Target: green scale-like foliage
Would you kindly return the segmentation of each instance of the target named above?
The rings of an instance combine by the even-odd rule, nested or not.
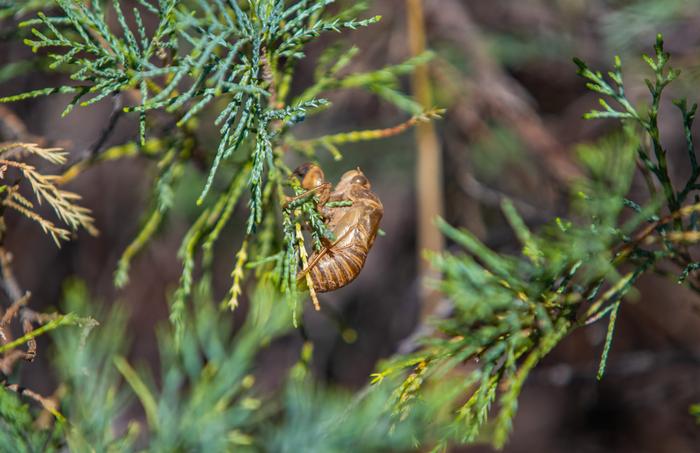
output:
[[[697,244],[697,215],[700,205],[687,203],[691,193],[698,190],[698,168],[691,131],[696,105],[688,107],[685,100],[674,101],[681,114],[691,172],[687,181],[677,189],[669,177],[669,164],[657,125],[662,90],[680,74],[667,66],[669,58],[660,35],[655,46],[655,57],[643,56],[655,76],[646,82],[652,99],[646,108],[635,107],[625,94],[619,57],[606,77],[589,69],[582,61],[575,59],[580,75],[588,80],[588,88],[605,96],[599,101],[604,110],[588,113],[585,118],[611,118],[623,121],[623,127],[616,134],[597,143],[578,146],[578,157],[587,174],[572,186],[572,209],[568,219],[556,218],[536,233],[531,232],[510,201],[503,200],[502,211],[522,245],[521,254],[507,255],[491,250],[471,233],[440,221],[440,229],[464,252],[444,252],[430,258],[443,277],[435,284],[453,305],[449,317],[433,321],[439,333],[422,339],[417,352],[388,361],[375,376],[376,382],[410,369],[410,373],[394,395],[394,412],[399,419],[406,416],[423,397],[424,388],[439,386],[439,380],[454,374],[465,376],[463,386],[466,397],[458,406],[443,443],[489,441],[500,449],[508,439],[523,383],[537,364],[564,338],[574,330],[608,317],[608,326],[597,376],[603,378],[622,300],[632,292],[639,277],[663,263],[677,266],[679,284],[687,281],[699,267],[687,245]],[[627,197],[638,160],[651,190],[645,207]]]
[[[139,140],[134,144],[126,144],[106,151],[97,157],[98,161],[138,155],[157,161],[151,208],[144,216],[143,227],[124,252],[114,276],[117,286],[127,285],[130,262],[155,235],[174,202],[176,191],[200,147],[196,134],[202,114],[213,118],[220,135],[216,149],[207,154],[208,175],[197,201],[202,210],[183,240],[179,255],[184,263],[180,284],[172,299],[171,320],[181,327],[185,305],[191,293],[199,250],[204,250],[204,267],[210,266],[214,244],[238,207],[247,199],[246,239],[236,257],[228,306],[236,307],[247,268],[255,267],[257,277],[274,281],[294,307],[298,302],[297,275],[302,263],[303,238],[296,234],[297,225],[310,225],[315,250],[320,248],[320,237],[330,237],[315,209],[317,198],[309,197],[293,209],[282,209],[288,196],[299,192],[290,186],[291,172],[285,163],[285,152],[292,149],[313,160],[317,149],[327,149],[336,159],[341,157],[337,144],[383,137],[382,131],[361,131],[300,141],[293,136],[293,126],[329,107],[329,102],[318,96],[329,90],[363,87],[422,119],[419,105],[398,91],[399,78],[430,57],[428,53],[397,65],[365,73],[340,74],[357,53],[357,48],[330,47],[320,58],[313,85],[306,87],[298,97],[289,99],[297,62],[305,56],[304,47],[323,33],[368,26],[380,17],[360,19],[354,16],[366,8],[362,2],[331,15],[327,10],[334,0],[212,1],[141,0],[128,12],[119,0],[83,2],[60,0],[47,3],[37,16],[20,24],[32,34],[25,41],[36,53],[50,60],[49,70],[68,73],[70,83],[6,97],[2,103],[57,93],[73,94],[64,112],[118,96],[127,105],[121,110],[139,115]],[[162,123],[149,120],[166,114],[178,129],[162,131]],[[255,257],[252,267],[246,258]],[[225,175],[218,170],[225,164]]]
[[[325,452],[406,450],[414,446],[435,427],[425,420],[436,421],[446,393],[435,394],[431,404],[416,411],[400,425],[395,426],[386,407],[390,386],[376,386],[356,395],[341,390],[323,387],[313,381],[310,368],[312,344],[305,344],[299,362],[283,374],[280,392],[271,392],[254,359],[269,343],[286,337],[292,312],[289,308],[275,304],[279,296],[270,285],[260,285],[251,299],[251,310],[242,328],[234,333],[230,321],[221,317],[211,297],[208,279],[204,277],[196,287],[192,304],[182,327],[185,333],[180,347],[175,348],[176,332],[172,325],[162,326],[158,333],[160,371],[157,380],[151,373],[151,366],[132,367],[125,358],[127,325],[123,310],[117,308],[96,313],[97,302],[91,301],[84,285],[74,282],[67,286],[66,310],[77,313],[90,311],[100,319],[101,325],[87,334],[77,329],[67,329],[55,334],[54,364],[63,385],[61,409],[68,422],[56,421],[54,425],[42,428],[35,425],[36,411],[20,402],[14,395],[0,389],[0,450],[5,451],[96,451],[117,452],[228,451]],[[134,402],[142,406],[145,418],[130,409]]]

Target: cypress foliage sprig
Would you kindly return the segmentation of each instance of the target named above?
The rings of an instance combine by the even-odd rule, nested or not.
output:
[[[360,4],[331,11],[332,0],[213,1],[139,0],[134,8],[126,9],[120,0],[85,2],[58,0],[41,8],[36,17],[25,20],[20,26],[30,34],[25,41],[39,57],[50,60],[49,70],[68,74],[70,81],[56,86],[2,98],[0,102],[10,102],[58,93],[71,93],[64,115],[76,107],[86,107],[118,93],[127,105],[122,111],[138,115],[138,153],[113,153],[118,157],[140,155],[158,161],[158,172],[154,173],[154,198],[140,230],[119,261],[114,280],[120,286],[126,285],[131,260],[144,248],[157,231],[169,209],[183,173],[196,155],[204,155],[207,176],[197,201],[201,211],[182,244],[183,276],[172,300],[172,321],[181,325],[181,313],[195,281],[199,250],[203,250],[203,267],[208,269],[214,244],[223,229],[247,200],[246,241],[248,253],[236,256],[233,272],[232,293],[238,294],[247,256],[256,257],[256,276],[277,282],[292,301],[298,298],[295,277],[301,266],[300,242],[296,239],[296,225],[310,225],[315,248],[328,233],[312,198],[297,206],[298,211],[280,215],[287,196],[289,171],[283,159],[290,149],[314,160],[316,149],[295,147],[294,126],[331,106],[322,96],[326,91],[361,87],[418,116],[419,112],[410,99],[399,91],[399,78],[431,56],[427,54],[387,68],[362,73],[340,74],[357,54],[357,50],[345,51],[339,62],[322,56],[315,82],[294,99],[289,96],[297,62],[305,56],[305,47],[322,34],[369,26],[381,18],[357,18],[365,8]],[[212,117],[220,135],[214,151],[201,151],[195,132],[203,115]],[[162,138],[161,121],[150,123],[156,116],[169,118],[179,129]],[[340,156],[339,144],[354,140],[352,133],[344,140],[324,139],[324,145]],[[65,176],[70,179],[88,167],[79,162]],[[428,114],[411,121],[395,133],[435,115]],[[382,138],[388,134],[363,134],[361,140]],[[92,160],[100,161],[111,149]]]
[[[34,166],[23,161],[28,157],[36,156],[54,165],[65,164],[67,153],[57,148],[43,148],[31,143],[0,143],[0,193],[2,197],[0,204],[5,208],[14,210],[39,225],[45,233],[50,236],[59,247],[62,240],[69,240],[72,231],[77,231],[80,227],[93,235],[98,235],[90,210],[77,204],[80,196],[74,193],[60,189],[57,184],[59,177],[55,175],[45,175]],[[61,222],[65,224],[69,229],[63,228],[57,225],[37,212],[37,206],[19,191],[19,181],[9,182],[7,173],[13,170],[17,172],[28,182],[36,199],[37,204],[47,203],[52,209]]]
[[[400,356],[386,362],[375,376],[376,382],[409,371],[394,395],[394,409],[401,418],[421,401],[421,387],[428,387],[459,365],[466,363],[473,369],[466,376],[466,401],[457,407],[449,431],[454,442],[473,442],[486,432],[495,448],[502,448],[508,439],[522,386],[533,369],[560,341],[576,329],[608,317],[608,328],[596,377],[601,380],[608,365],[618,314],[639,278],[659,265],[670,263],[678,267],[678,281],[694,286],[698,267],[687,246],[700,242],[696,229],[698,205],[687,201],[698,188],[698,168],[691,130],[696,110],[695,104],[689,107],[685,100],[674,101],[683,119],[683,130],[691,172],[687,181],[678,189],[671,182],[668,157],[658,127],[659,108],[664,90],[680,73],[670,67],[660,34],[654,47],[655,55],[643,57],[655,76],[646,82],[651,98],[645,109],[628,98],[623,84],[621,59],[616,57],[607,78],[599,71],[593,71],[581,60],[575,59],[579,75],[586,79],[588,88],[602,95],[600,109],[584,115],[590,119],[613,119],[623,122],[620,132],[595,144],[578,147],[579,158],[588,175],[572,185],[572,209],[567,219],[557,218],[537,232],[530,231],[512,204],[506,200],[501,207],[522,247],[520,254],[500,254],[490,249],[468,231],[438,222],[444,234],[464,251],[431,255],[432,261],[443,277],[434,285],[452,302],[452,312],[448,318],[433,320],[439,334],[421,339],[420,348],[408,358]],[[641,171],[648,174],[650,201],[646,204],[627,198],[635,166],[635,157],[642,162]],[[623,222],[620,217],[624,209],[632,210],[631,219]],[[624,264],[626,271],[622,275],[618,272]],[[656,196],[658,185],[663,198]]]
[[[255,363],[255,356],[272,341],[283,338],[289,327],[291,309],[275,303],[280,295],[268,284],[259,285],[251,298],[251,310],[242,327],[235,332],[229,319],[222,318],[212,299],[210,280],[205,278],[195,284],[193,301],[183,319],[184,334],[180,347],[175,348],[177,333],[171,324],[158,330],[159,373],[142,366],[133,366],[126,358],[129,337],[123,306],[116,305],[108,312],[91,300],[84,284],[73,282],[67,286],[65,309],[80,314],[90,311],[100,319],[101,325],[88,333],[75,330],[58,331],[53,334],[56,345],[54,364],[62,381],[61,406],[69,423],[60,422],[46,427],[37,426],[35,408],[20,403],[16,397],[0,388],[0,446],[15,451],[83,451],[92,448],[102,451],[129,452],[137,448],[152,452],[177,450],[254,452],[261,451],[393,451],[413,448],[417,438],[428,439],[446,394],[452,398],[453,392],[435,391],[430,405],[412,413],[399,425],[394,426],[385,406],[390,386],[376,387],[357,398],[342,390],[319,385],[313,382],[309,367],[313,349],[309,342],[303,347],[299,361],[286,374],[279,393],[273,396],[257,383],[264,379]],[[133,405],[142,406],[146,418],[133,415]],[[123,420],[125,429],[113,429],[114,420]]]

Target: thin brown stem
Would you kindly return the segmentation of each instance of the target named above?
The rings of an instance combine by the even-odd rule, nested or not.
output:
[[[700,203],[696,204],[688,205],[664,217],[659,220],[648,225],[637,233],[632,239],[631,241],[621,246],[615,254],[616,258],[615,261],[620,262],[625,258],[638,246],[656,231],[656,229],[673,221],[675,221],[687,216],[695,212],[700,212]]]
[[[57,419],[62,420],[66,419],[62,415],[58,410],[58,404],[54,399],[45,397],[29,389],[22,387],[17,384],[10,384],[5,386],[5,388],[16,393],[21,396],[25,396],[37,402],[47,411],[54,415]]]
[[[416,139],[418,152],[416,167],[416,178],[418,229],[418,250],[438,252],[444,248],[444,239],[435,223],[436,218],[443,216],[442,162],[440,145],[432,121],[416,124]],[[426,48],[426,36],[423,0],[407,0],[407,21],[410,52],[414,56],[422,54]],[[412,76],[412,87],[415,97],[426,111],[432,107],[432,92],[428,66],[424,64],[417,67]],[[437,309],[440,299],[439,294],[423,284],[421,319],[423,321]],[[421,280],[440,277],[437,273],[425,259],[421,258],[419,262],[419,276]]]

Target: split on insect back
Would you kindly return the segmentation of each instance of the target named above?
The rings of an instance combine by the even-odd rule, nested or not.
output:
[[[299,241],[299,251],[303,268],[296,273],[297,282],[305,281],[316,310],[320,309],[316,293],[334,291],[347,285],[357,277],[364,266],[368,254],[375,240],[383,213],[383,206],[379,198],[372,192],[370,182],[359,168],[346,172],[335,187],[325,179],[325,175],[319,166],[311,163],[307,163],[298,167],[293,173],[292,178],[298,178],[298,187],[296,196],[286,198],[285,211],[306,209],[307,220],[305,227],[310,230],[314,245],[314,252],[307,258],[300,224],[296,224],[295,236]]]

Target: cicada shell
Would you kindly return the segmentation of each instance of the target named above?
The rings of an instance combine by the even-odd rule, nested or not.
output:
[[[307,268],[301,271],[298,278],[302,278],[308,271],[316,292],[327,292],[336,290],[345,286],[354,280],[359,274],[364,266],[368,254],[375,240],[383,213],[383,206],[380,200],[371,190],[371,184],[359,168],[345,173],[334,189],[330,190],[330,185],[325,181],[322,170],[317,165],[305,164],[297,169],[295,173],[301,178],[303,187],[308,190],[319,189],[319,198],[318,209],[324,217],[326,224],[335,236],[335,241],[327,244],[310,256]],[[352,206],[336,207],[330,208],[325,205],[329,201],[350,201]]]

